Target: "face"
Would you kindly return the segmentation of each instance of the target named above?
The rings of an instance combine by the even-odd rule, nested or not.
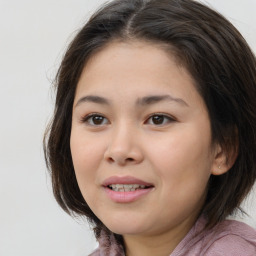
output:
[[[204,201],[208,179],[216,165],[214,152],[211,141],[211,133],[209,117],[203,100],[195,88],[194,82],[189,73],[159,46],[143,42],[132,42],[126,43],[116,42],[109,45],[92,57],[84,68],[78,84],[74,102],[70,145],[75,172],[80,189],[84,198],[97,217],[111,230],[116,233],[125,235],[148,235],[164,233],[183,223],[187,223],[198,214]]]

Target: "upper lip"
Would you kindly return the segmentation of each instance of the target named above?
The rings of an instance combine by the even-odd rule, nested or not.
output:
[[[105,187],[106,187],[112,184],[134,184],[143,185],[149,187],[154,185],[152,184],[147,182],[131,176],[122,176],[124,177],[116,176],[111,176],[103,181],[102,185]]]

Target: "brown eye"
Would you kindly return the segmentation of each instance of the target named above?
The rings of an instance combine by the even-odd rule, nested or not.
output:
[[[88,125],[95,126],[99,126],[107,124],[108,122],[107,118],[106,118],[103,116],[97,114],[94,114],[90,115],[84,118],[83,122],[87,123]]]
[[[104,117],[100,116],[93,116],[92,119],[92,123],[95,125],[101,125],[104,121]]]
[[[152,115],[149,119],[148,119],[146,123],[153,125],[163,125],[173,122],[174,120],[173,118],[167,115],[157,114]]]
[[[158,125],[163,124],[164,120],[164,116],[160,115],[154,115],[156,116],[152,116],[152,123],[156,125]]]

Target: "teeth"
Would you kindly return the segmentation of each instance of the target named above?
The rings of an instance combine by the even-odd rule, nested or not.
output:
[[[144,185],[134,184],[112,184],[108,186],[114,191],[123,192],[127,192],[134,191],[139,189],[143,189],[147,186]]]

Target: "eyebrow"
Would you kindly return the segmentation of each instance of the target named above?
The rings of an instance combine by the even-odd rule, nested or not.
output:
[[[106,99],[106,98],[98,96],[92,95],[87,95],[89,96],[85,96],[79,99],[75,106],[76,107],[82,103],[89,102],[101,104],[105,105],[109,105],[109,103],[110,105],[109,100]]]
[[[166,101],[176,102],[184,106],[189,106],[184,100],[180,98],[176,98],[170,95],[150,95],[152,96],[148,96],[137,99],[136,104],[137,105],[142,105],[140,106],[146,105],[150,105],[155,104],[159,102]],[[79,99],[75,106],[76,107],[81,104],[86,102],[97,103],[97,104],[110,105],[110,101],[104,97],[92,95],[87,95],[89,96],[85,96]]]
[[[164,101],[172,101],[176,102],[180,104],[188,107],[189,106],[184,100],[180,98],[176,98],[170,95],[151,95],[153,96],[149,96],[138,99],[136,103],[138,105],[149,105]]]

